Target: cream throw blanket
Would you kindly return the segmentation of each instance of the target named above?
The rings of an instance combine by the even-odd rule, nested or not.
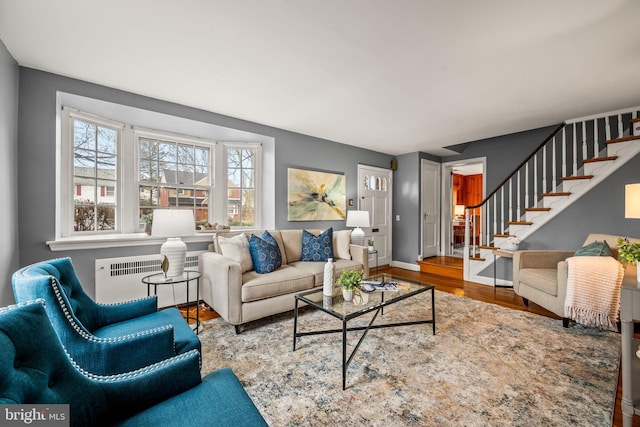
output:
[[[564,310],[565,316],[583,325],[597,327],[607,330],[617,331],[616,323],[618,319],[620,303],[620,290],[624,272],[622,264],[612,257],[606,256],[580,256],[567,258],[568,268],[567,290]]]

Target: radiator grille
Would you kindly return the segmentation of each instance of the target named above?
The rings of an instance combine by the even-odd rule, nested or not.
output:
[[[109,269],[109,273],[111,277],[127,275],[135,275],[143,273],[150,274],[161,272],[161,259],[157,257],[153,259],[149,259],[133,261],[117,262],[111,263]],[[194,269],[198,268],[198,255],[191,255],[186,257],[185,268]]]
[[[161,272],[161,263],[162,259],[159,254],[141,256],[99,259],[95,259],[95,298],[98,303],[117,303],[147,296],[147,286],[141,282],[143,277]],[[186,284],[177,284],[172,286],[165,285],[157,286],[158,305],[162,307],[186,303]],[[197,252],[188,252],[186,257],[185,268],[192,270],[198,270],[198,257],[203,251]],[[196,298],[196,280],[189,283],[189,299],[193,302]],[[154,292],[153,286],[150,292]]]

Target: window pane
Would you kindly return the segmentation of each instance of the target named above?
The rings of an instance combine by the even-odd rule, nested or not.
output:
[[[178,163],[187,164],[195,164],[194,155],[194,146],[187,146],[178,144]]]
[[[160,163],[159,168],[160,166],[160,182],[172,184],[177,184],[177,175],[174,164],[164,163]]]
[[[97,203],[102,204],[109,204],[115,206],[116,202],[115,191],[115,181],[98,180],[97,195]]]
[[[243,170],[242,175],[242,179],[243,179],[242,183],[242,187],[247,188],[253,188],[254,186],[254,171],[252,170]]]
[[[74,120],[74,147],[95,150],[95,140],[96,126],[90,123],[85,122],[77,120]]]
[[[143,138],[139,138],[139,155],[140,159],[150,160],[148,159],[157,160],[158,156],[158,148],[157,141]]]
[[[177,189],[174,187],[160,187],[159,192],[159,206],[164,207],[172,207],[176,206],[177,202]]]
[[[158,145],[158,156],[160,161],[173,163],[174,164],[177,162],[176,145],[172,143],[160,142]]]
[[[178,164],[177,181],[178,184],[183,184],[188,185],[194,183],[194,167],[191,165],[184,165],[180,164],[179,166]]]
[[[254,168],[254,151],[252,150],[242,150],[242,167],[245,168]]]
[[[99,127],[98,130],[98,141],[97,150],[105,153],[109,153],[114,154],[116,151],[116,145],[117,133],[115,130]]]
[[[255,221],[254,220],[254,190],[243,190],[242,195],[242,203],[241,207],[242,211],[242,226],[253,226]]]
[[[196,166],[195,169],[195,177],[194,175],[195,183],[196,185],[207,186],[209,186],[209,168],[205,166]]]
[[[98,178],[103,178],[116,180],[116,174],[115,170],[116,164],[116,159],[115,155],[98,153],[98,157],[97,168],[98,169],[97,174]]]
[[[83,176],[95,176],[95,172],[93,170],[95,167],[95,157],[96,153],[93,151],[78,149],[74,150],[74,165],[76,168],[83,168],[83,170],[74,172],[76,174]]]
[[[115,230],[115,207],[106,205],[97,205],[97,226],[98,230]]]
[[[227,153],[228,161],[228,168],[240,168],[241,166],[241,150],[235,149],[229,149]]]
[[[228,186],[231,187],[239,187],[241,186],[241,182],[240,178],[241,174],[241,170],[239,169],[228,169]]]
[[[195,162],[193,162],[197,165],[205,165],[205,166],[209,164],[209,151],[210,150],[197,147],[195,149]]]
[[[96,191],[95,184],[94,186],[95,181],[91,179],[86,179],[74,177],[74,185],[75,189],[74,194],[74,203],[78,204],[79,203],[90,204],[95,203]]]
[[[95,231],[95,206],[91,205],[76,204],[74,208],[74,231]]]
[[[139,205],[141,208],[150,206],[156,208],[159,204],[159,189],[156,187],[145,186],[141,186],[139,193]]]
[[[208,209],[204,208],[196,208],[195,211],[195,216],[196,224],[197,226],[204,225],[208,223]]]

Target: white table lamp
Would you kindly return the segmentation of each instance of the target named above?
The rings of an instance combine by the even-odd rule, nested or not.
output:
[[[161,245],[160,253],[167,258],[169,265],[165,276],[170,277],[183,276],[184,270],[187,247],[180,237],[195,234],[195,223],[193,211],[185,209],[158,209],[153,211],[152,236],[157,237],[168,237],[167,241]]]
[[[354,244],[364,246],[365,234],[361,227],[370,227],[369,211],[360,211],[352,210],[347,212],[346,227],[355,227],[351,235],[351,243]]]

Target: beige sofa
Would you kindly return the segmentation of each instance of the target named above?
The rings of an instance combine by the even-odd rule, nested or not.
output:
[[[564,306],[566,295],[568,268],[566,259],[574,255],[575,251],[559,250],[523,250],[514,252],[513,261],[513,282],[514,292],[523,298],[526,306],[529,300],[563,318],[563,326],[568,327],[569,321],[564,315]],[[597,241],[605,240],[611,249],[612,255],[617,258],[617,248],[616,241],[619,236],[603,234],[590,234],[585,241],[585,245]],[[633,242],[639,239],[628,239]]]
[[[325,262],[300,261],[302,252],[302,230],[268,230],[278,244],[282,258],[282,266],[273,272],[262,274],[256,273],[253,269],[243,272],[246,267],[236,254],[229,250],[227,255],[224,250],[224,243],[243,232],[215,233],[211,251],[199,255],[199,269],[202,274],[200,282],[200,298],[216,311],[225,321],[236,326],[236,332],[240,332],[242,324],[293,309],[294,305],[294,294],[323,286]],[[369,272],[367,247],[350,244],[350,230],[333,231],[333,244],[336,279],[343,270],[352,269],[363,270],[366,278]],[[252,233],[259,237],[262,231],[244,232],[248,239]],[[325,230],[306,230],[316,235]]]

